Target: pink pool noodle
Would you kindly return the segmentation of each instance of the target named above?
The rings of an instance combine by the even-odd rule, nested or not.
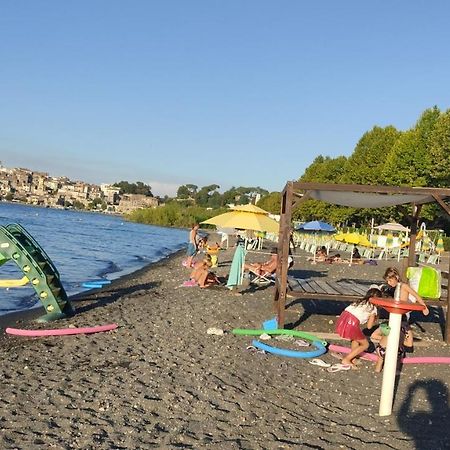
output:
[[[441,357],[434,356],[430,357],[410,357],[402,358],[401,361],[404,364],[450,364],[450,357]],[[331,351],[346,353],[349,353],[351,349],[347,347],[331,344],[327,347]],[[368,353],[364,352],[360,355],[364,359],[375,361],[377,360],[377,355],[373,353]]]
[[[72,335],[77,334],[86,334],[109,331],[116,329],[119,326],[116,324],[111,324],[107,325],[104,325],[92,327],[80,328],[48,329],[36,330],[22,329],[10,328],[6,328],[6,333],[13,335],[33,337],[48,336]]]

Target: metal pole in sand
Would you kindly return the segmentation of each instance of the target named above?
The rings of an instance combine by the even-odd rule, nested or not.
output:
[[[383,376],[379,409],[379,416],[387,416],[391,414],[392,410],[395,381],[398,355],[401,321],[401,314],[393,313],[391,312],[389,316],[389,325],[390,329],[387,341],[386,351],[384,361]]]
[[[423,310],[424,306],[420,304],[397,301],[391,299],[381,298],[371,298],[370,302],[375,305],[386,309],[389,313],[389,325],[390,329],[387,341],[386,350],[384,361],[383,376],[379,409],[379,416],[389,416],[392,412],[393,401],[396,373],[398,358],[398,353],[401,325],[401,318],[403,314],[413,310]]]

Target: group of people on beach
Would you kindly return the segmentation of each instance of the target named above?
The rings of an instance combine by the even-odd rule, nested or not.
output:
[[[351,260],[342,258],[341,254],[337,253],[333,255],[329,255],[326,246],[322,246],[317,249],[314,257],[308,257],[307,260],[314,262],[322,262],[330,264],[333,263],[339,263],[350,264],[350,260],[353,264],[364,264],[369,263],[373,260],[367,260],[363,259],[357,247],[356,246],[353,248]]]
[[[219,284],[221,283],[217,276],[210,270],[213,267],[217,267],[218,263],[218,253],[220,249],[220,246],[217,242],[213,244],[209,244],[206,236],[201,237],[198,233],[199,228],[199,224],[195,223],[192,227],[189,236],[189,240],[187,250],[187,258],[183,264],[187,267],[192,269],[189,280],[184,283],[185,286],[194,286],[198,285],[201,288],[205,288],[215,284]],[[205,251],[203,258],[201,260],[194,262],[194,258],[201,250]]]
[[[370,298],[383,297],[394,297],[398,300],[403,302],[412,301],[424,305],[423,314],[428,315],[429,311],[420,295],[406,283],[402,281],[399,271],[393,267],[389,267],[385,272],[383,278],[387,285],[372,286],[362,298],[346,307],[339,317],[336,326],[336,331],[340,337],[351,341],[351,348],[349,353],[343,356],[340,365],[335,365],[335,369],[342,370],[356,369],[357,360],[369,347],[368,335],[376,345],[377,361],[375,367],[375,372],[381,372],[383,365],[389,331],[389,326],[385,323],[377,324],[377,308],[370,302]],[[221,284],[220,280],[210,269],[217,264],[217,258],[213,261],[206,237],[199,237],[198,233],[199,225],[195,224],[191,227],[185,265],[192,269],[189,281],[185,285],[199,286],[203,288],[216,284]],[[278,262],[277,248],[273,247],[269,261],[264,262],[244,264],[244,270],[248,270],[256,275],[263,275],[275,272]],[[411,352],[413,345],[413,334],[408,322],[410,316],[405,314],[402,319],[398,355],[399,359],[407,352]],[[194,263],[193,258],[202,248],[206,250],[202,259]],[[317,257],[326,258],[326,248],[322,247],[318,251]],[[355,246],[353,258],[360,261],[361,256]],[[214,256],[220,249],[220,245],[216,243],[212,246]],[[339,262],[340,255],[336,255],[334,261]],[[290,256],[290,264],[294,261]],[[365,334],[361,328],[365,327]]]
[[[204,288],[221,283],[221,281],[210,269],[218,266],[218,253],[221,248],[220,244],[216,242],[212,244],[208,243],[208,239],[206,236],[200,237],[198,231],[200,225],[196,223],[192,225],[189,235],[189,240],[187,250],[187,259],[182,263],[187,267],[192,269],[189,280],[182,285],[187,286],[197,286]],[[259,263],[248,263],[244,264],[243,269],[257,276],[262,276],[271,274],[276,271],[278,260],[277,247],[272,247],[269,260]],[[200,261],[194,261],[194,257],[202,252],[205,253]],[[291,265],[293,261],[291,256],[289,262]]]
[[[351,341],[351,351],[343,357],[339,369],[344,370],[356,368],[357,358],[369,348],[369,340],[360,327],[365,326],[372,340],[377,343],[376,352],[378,357],[375,367],[375,372],[380,372],[383,366],[389,328],[385,323],[376,327],[377,309],[370,301],[371,298],[387,296],[403,302],[412,301],[424,305],[423,314],[428,315],[429,311],[420,295],[407,284],[402,281],[399,271],[393,266],[385,270],[384,279],[388,286],[376,287],[371,287],[364,297],[348,306],[340,315],[336,325],[336,331],[340,337]],[[413,334],[408,322],[409,316],[405,314],[402,319],[398,355],[399,359],[408,351],[412,351],[413,343]]]

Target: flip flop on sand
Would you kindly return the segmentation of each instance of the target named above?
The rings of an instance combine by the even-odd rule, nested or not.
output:
[[[310,343],[302,339],[296,339],[295,341],[295,345],[299,346],[300,347],[309,347],[310,345]]]
[[[346,371],[351,369],[352,367],[352,365],[337,363],[338,364],[333,364],[331,367],[327,368],[327,371],[331,373],[342,371]]]
[[[341,360],[345,357],[344,356],[342,353],[332,351],[331,353],[330,351],[330,355],[335,358]]]
[[[257,349],[255,346],[251,345],[246,347],[246,350],[249,351],[253,353],[265,354],[267,353],[263,350]]]
[[[197,286],[197,284],[195,280],[186,280],[188,281],[184,281],[182,285],[184,287],[192,287]]]
[[[308,362],[313,365],[318,365],[316,366],[327,368],[331,367],[331,364],[327,363],[326,362],[322,360],[317,358],[314,358],[309,361]]]

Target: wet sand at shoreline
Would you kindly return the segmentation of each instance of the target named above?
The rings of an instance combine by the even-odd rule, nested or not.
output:
[[[389,417],[378,417],[378,407],[382,376],[373,373],[373,363],[361,361],[359,371],[331,373],[302,359],[283,358],[245,350],[253,338],[231,335],[232,328],[259,328],[264,321],[272,317],[273,287],[244,287],[242,296],[232,295],[225,287],[180,287],[190,272],[180,264],[185,257],[180,253],[114,282],[100,291],[77,296],[72,303],[78,312],[75,316],[46,326],[52,328],[93,326],[116,322],[120,327],[111,333],[33,339],[5,336],[1,342],[0,448],[115,449],[176,448],[265,449],[298,448],[440,449],[449,448],[447,441],[450,416],[448,399],[449,367],[445,365],[404,365],[398,382],[393,414]],[[346,303],[305,301],[292,306],[287,313],[287,322],[296,323],[306,310],[313,313],[297,327],[303,331],[334,333],[334,321]],[[294,272],[340,277],[380,280],[388,262],[382,261],[376,266],[310,265],[305,254],[295,260]],[[415,356],[450,355],[450,348],[442,342],[441,328],[438,323],[419,317],[413,331],[423,345],[416,346]],[[14,317],[13,327],[44,328],[29,321],[31,315],[42,314],[41,309]],[[234,250],[230,249],[220,253],[219,277],[227,274]],[[223,336],[206,334],[210,326],[226,330]],[[264,260],[268,256],[251,253],[247,260]],[[321,358],[330,363],[336,362],[328,353]],[[272,345],[287,345],[273,339]]]

